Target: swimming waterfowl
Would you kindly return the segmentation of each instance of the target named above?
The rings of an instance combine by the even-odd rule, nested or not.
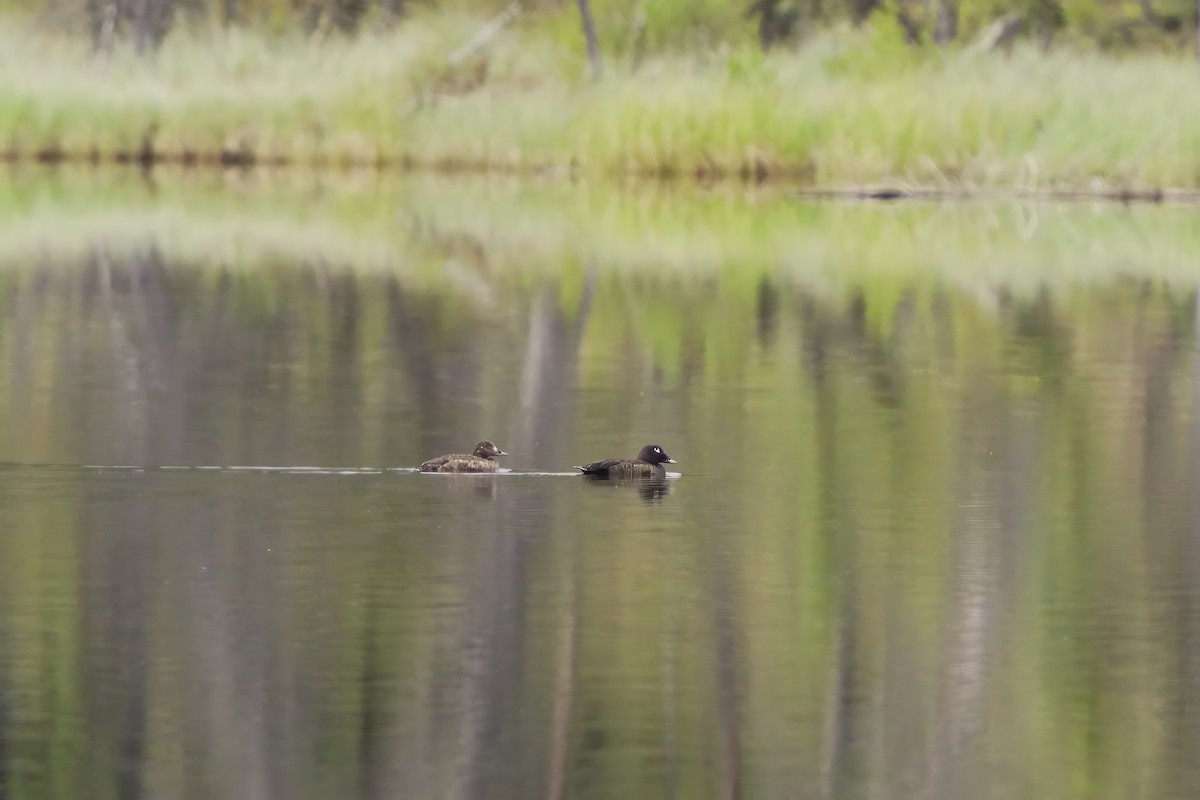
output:
[[[677,463],[659,445],[646,445],[639,453],[636,459],[608,459],[577,467],[583,474],[600,478],[665,478],[665,468],[662,464]]]
[[[431,459],[421,464],[419,468],[420,472],[441,472],[445,473],[462,472],[470,473],[495,472],[500,467],[493,459],[497,456],[504,456],[508,455],[490,441],[485,440],[478,443],[471,454],[450,454]]]

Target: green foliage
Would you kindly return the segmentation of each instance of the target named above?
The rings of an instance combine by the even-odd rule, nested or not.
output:
[[[636,10],[645,17],[646,47],[651,52],[704,52],[722,46],[742,46],[753,42],[753,23],[747,17],[742,3],[725,0],[641,0]],[[630,6],[627,0],[600,0],[596,5],[597,11],[611,20],[610,28],[630,30],[633,21],[626,11],[619,10]]]
[[[934,57],[934,51],[928,48],[911,47],[906,40],[904,32],[893,11],[880,9],[871,15],[865,36],[850,36],[847,44],[822,61],[822,70],[832,78],[884,79],[929,61]]]
[[[752,46],[755,40],[753,22],[739,5],[718,0],[704,0],[698,3],[691,0],[592,0],[592,10],[602,51],[607,57],[623,62],[648,54],[681,53],[689,52],[700,55],[728,48],[742,49]],[[582,57],[584,44],[578,12],[574,0],[534,11],[522,23],[525,28],[545,35],[559,46],[569,48]]]
[[[741,85],[769,82],[774,79],[774,72],[767,58],[761,51],[752,49],[745,49],[732,52],[726,57],[727,77],[730,82]]]
[[[889,39],[899,30],[903,40],[931,41],[936,5],[919,0],[782,0],[775,2],[740,0],[590,0],[603,48],[608,57],[622,59],[641,49],[646,54],[701,53],[764,44],[764,15],[775,18],[776,46],[799,47],[813,34],[830,26],[869,19],[872,27],[890,26]],[[148,0],[144,3],[131,0],[34,0],[30,3],[0,0],[0,11],[50,31],[97,36],[106,8],[114,8],[117,38],[133,38],[145,25],[245,26],[274,35],[298,32],[323,39],[332,35],[374,33],[397,26],[403,27],[430,11],[485,19],[507,5],[500,0]],[[956,3],[959,41],[967,40],[999,17],[1016,12],[1025,18],[1025,36],[1045,40],[1061,31],[1068,40],[1114,48],[1182,48],[1195,33],[1195,9],[1190,0],[1023,0],[1016,4],[993,0],[961,0]],[[525,24],[551,32],[560,47],[580,48],[582,39],[575,0],[526,0]]]
[[[82,42],[6,37],[0,54],[0,147],[21,158],[52,149],[80,158],[135,153],[147,142],[160,158],[214,160],[226,153],[301,164],[411,164],[426,167],[688,177],[773,176],[822,187],[894,181],[916,186],[975,188],[1194,186],[1200,181],[1199,110],[1177,103],[1194,81],[1194,65],[1182,59],[1147,56],[1119,61],[1096,55],[1039,52],[1020,46],[1006,58],[906,47],[894,22],[881,11],[863,32],[840,29],[812,40],[797,53],[735,49],[720,57],[653,57],[631,74],[615,67],[601,84],[582,83],[582,63],[549,42],[537,28],[502,32],[485,52],[450,71],[441,55],[469,37],[479,22],[440,15],[414,19],[399,32],[317,43],[296,35],[277,39],[243,31],[173,34],[152,60],[120,47],[100,67]]]

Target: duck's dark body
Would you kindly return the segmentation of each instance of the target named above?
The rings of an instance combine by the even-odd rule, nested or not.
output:
[[[578,468],[586,475],[616,479],[661,478],[665,475],[665,468],[660,464],[654,464],[636,460],[614,458],[592,463]]]
[[[666,472],[663,464],[676,462],[672,459],[657,445],[644,446],[636,459],[608,459],[576,467],[585,475],[601,478],[620,479],[660,479],[665,477]]]
[[[477,444],[472,454],[448,454],[426,461],[420,465],[419,470],[423,472],[464,473],[477,473],[496,472],[500,466],[492,458],[507,455],[491,442],[486,440]]]

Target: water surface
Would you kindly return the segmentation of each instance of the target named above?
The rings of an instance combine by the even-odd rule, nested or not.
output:
[[[1007,209],[887,211],[869,207],[743,213],[795,215],[795,236],[810,242],[803,265],[751,247],[730,218],[727,250],[565,238],[554,224],[521,230],[396,206],[406,237],[304,252],[277,244],[202,256],[151,201],[117,226],[80,222],[9,252],[0,283],[0,776],[4,797],[1180,798],[1200,791],[1194,752],[1200,743],[1200,532],[1197,521],[1197,282],[1185,271],[1190,240],[1137,242],[1139,226],[1173,226],[1150,212],[1045,210],[1035,233]],[[651,441],[678,458],[680,478],[649,490],[556,474],[600,457],[629,456]],[[498,442],[516,473],[494,476],[424,476],[400,469],[483,438]],[[1066,245],[1084,224],[1131,235],[1110,261]],[[697,211],[696,240],[720,235],[719,216]],[[972,249],[973,232],[998,227],[996,248]],[[929,228],[929,269],[921,269],[913,236]],[[995,251],[1036,261],[997,266]]]

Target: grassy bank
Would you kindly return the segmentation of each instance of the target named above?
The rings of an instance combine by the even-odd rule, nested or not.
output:
[[[475,30],[476,20],[440,18],[410,24],[398,33],[345,40],[268,39],[244,32],[208,36],[176,34],[153,59],[122,51],[98,60],[83,42],[30,39],[10,26],[0,40],[0,150],[9,160],[116,160],[378,166],[599,176],[646,175],[682,178],[775,177],[800,186],[832,188],[881,184],[938,189],[1105,191],[1118,187],[1200,187],[1200,106],[1179,102],[1195,90],[1196,66],[1184,58],[1146,55],[1119,59],[1103,55],[1019,50],[1008,56],[908,50],[887,31],[833,33],[796,51],[764,56],[748,51],[693,57],[658,57],[638,66],[615,64],[598,84],[586,80],[577,54],[557,48],[535,31],[516,29],[502,34],[483,56],[448,74],[440,70],[446,53]]]

